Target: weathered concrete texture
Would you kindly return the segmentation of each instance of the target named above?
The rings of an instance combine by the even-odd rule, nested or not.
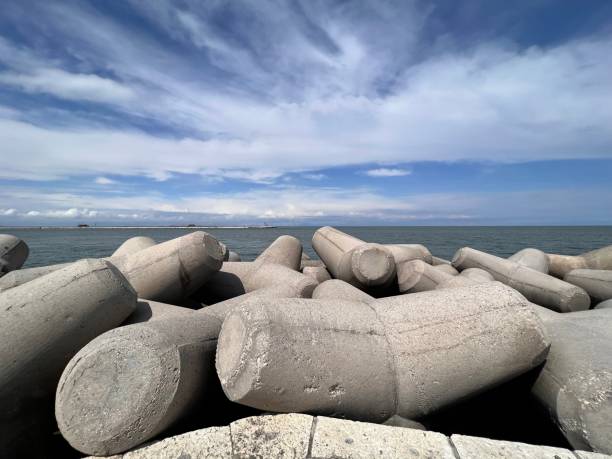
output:
[[[15,442],[12,447],[15,451],[19,450],[19,443],[29,436],[35,438],[37,431],[21,432],[19,427],[32,420],[51,418],[52,409],[46,411],[52,403],[54,392],[63,369],[73,355],[88,342],[102,333],[121,324],[136,308],[136,294],[126,279],[111,263],[101,260],[82,260],[67,267],[0,294],[0,361],[2,365],[0,372],[0,423],[3,427],[0,451],[12,451],[5,445]]]
[[[301,271],[306,267],[325,267],[325,265],[321,260],[317,259],[312,259],[304,252],[303,251],[302,255],[300,267],[300,271]]]
[[[331,280],[331,276],[325,267],[304,267],[302,272],[303,274],[312,278],[318,282],[319,284],[329,280]]]
[[[398,459],[409,458],[482,459],[486,458],[531,459],[611,459],[608,455],[578,451],[572,452],[565,449],[455,435],[451,439],[441,434],[434,432],[387,426],[323,417],[315,417],[299,414],[251,417],[236,421],[226,427],[211,427],[165,439],[136,449],[122,455],[113,456],[109,459],[165,459],[233,458],[342,459],[362,459],[381,458]]]
[[[599,303],[596,305],[594,309],[603,309],[612,308],[612,298],[611,300],[607,300]]]
[[[422,260],[429,264],[432,264],[432,256],[429,250],[424,246],[420,244],[388,244],[384,246],[390,251],[394,258],[397,265],[398,264],[406,261],[417,260]]]
[[[435,266],[443,264],[447,264],[450,265],[451,263],[451,261],[446,259],[434,256],[432,256],[432,260],[431,264]]]
[[[293,298],[301,298],[300,294],[306,294],[308,293],[298,291],[291,285],[278,284],[278,285],[259,289],[209,306],[204,307],[196,312],[201,313],[210,314],[223,321],[232,309],[240,305],[248,303],[255,299],[270,299]]]
[[[403,293],[413,293],[434,290],[438,284],[452,279],[455,276],[446,272],[420,260],[414,260],[399,264],[397,267],[397,272],[399,291]]]
[[[439,433],[358,422],[322,417],[318,417],[315,422],[315,427],[310,454],[314,458],[405,458],[416,457],[448,459],[455,459],[454,455],[447,437]]]
[[[87,454],[109,455],[126,451],[157,435],[196,406],[196,402],[206,395],[209,385],[215,384],[214,360],[217,337],[222,322],[211,316],[194,314],[188,316],[169,318],[121,327],[110,331],[93,340],[77,353],[64,370],[57,390],[55,411],[59,429],[66,440],[76,449]]]
[[[292,291],[291,297],[308,298],[312,295],[312,291],[318,284],[314,279],[299,272],[281,265],[251,262],[226,262],[218,273],[215,273],[195,296],[208,304],[212,304],[230,299],[264,288],[281,286]]]
[[[605,247],[576,256],[548,254],[550,266],[549,271],[551,275],[562,278],[570,271],[574,269],[603,269],[608,270],[612,269],[612,245]]]
[[[150,237],[140,236],[136,236],[128,239],[119,246],[112,255],[114,257],[118,257],[126,255],[130,255],[153,246],[156,245],[156,241]]]
[[[595,302],[601,302],[612,298],[612,270],[577,269],[569,272],[564,279],[565,281],[582,288],[588,293]]]
[[[0,234],[0,274],[9,272],[21,268],[27,259],[29,252],[29,248],[25,242],[15,236],[6,234]]]
[[[0,278],[0,292],[10,289],[31,281],[45,275],[66,267],[73,263],[63,263],[54,265],[14,270],[6,274]]]
[[[389,285],[395,279],[396,273],[395,259],[389,250],[385,246],[378,244],[370,244],[331,227],[324,227],[317,230],[313,236],[312,246],[334,278],[346,281],[360,288],[376,287]]]
[[[109,456],[105,456],[109,459],[230,459],[237,457],[232,455],[232,447],[230,431],[230,426],[206,428],[167,438],[159,441],[144,445],[134,450],[119,455]],[[100,457],[91,456],[89,459],[99,459]]]
[[[395,414],[410,418],[416,418],[512,378],[538,365],[546,356],[548,345],[540,322],[521,295],[500,283],[495,282],[465,288],[396,296],[375,301],[370,304],[337,300],[289,300],[263,301],[234,309],[225,319],[219,339],[216,366],[224,391],[230,400],[264,410],[279,412],[306,412],[344,416],[354,419],[381,422]]]
[[[216,239],[207,233],[199,231],[150,247],[132,254],[119,257],[112,257],[111,261],[117,266],[130,282],[140,297],[155,301],[173,304],[181,301],[199,289],[215,272],[219,271],[223,262],[221,247]]]
[[[447,289],[467,286],[477,284],[490,282],[494,281],[493,276],[485,270],[477,268],[469,268],[464,270],[458,275],[439,283],[435,288],[438,289]]]
[[[303,458],[307,457],[313,421],[313,417],[301,414],[290,414],[283,416],[262,416],[245,418],[234,422],[230,425],[234,457],[245,458],[255,457],[260,458]]]
[[[549,270],[549,260],[547,254],[537,249],[531,248],[526,248],[521,250],[510,257],[508,259],[517,263],[522,266],[530,268],[543,273],[548,274]]]
[[[494,440],[485,438],[460,435],[451,435],[451,441],[461,459],[479,459],[488,458],[511,459],[577,459],[573,452],[565,449],[545,446],[539,446],[522,443]]]
[[[469,268],[480,268],[486,270],[496,279],[512,287],[521,293],[529,300],[537,304],[562,312],[568,312],[589,309],[590,299],[588,295],[583,289],[548,275],[520,265],[515,262],[482,252],[465,246],[457,252],[453,259],[453,264],[457,269],[462,270]]]
[[[329,300],[358,301],[360,302],[371,303],[377,299],[348,283],[337,279],[333,279],[324,282],[317,286],[313,292],[312,299]]]
[[[448,264],[441,264],[437,265],[432,265],[434,268],[439,270],[450,275],[455,276],[459,274],[459,273],[452,265]]]
[[[599,453],[590,452],[582,451],[574,451],[575,455],[580,459],[612,459],[612,456],[610,455]]]
[[[424,425],[419,422],[412,420],[396,415],[395,415],[383,422],[383,425],[395,427],[409,428],[411,429],[422,430],[424,431],[428,429]]]
[[[612,454],[612,341],[611,337],[612,323],[612,310],[606,309],[560,314],[534,307],[544,324],[552,343],[551,350],[544,367],[532,390],[537,399],[545,406],[572,446],[577,449]]]
[[[138,299],[137,305],[135,311],[124,321],[122,325],[127,325],[155,320],[165,319],[171,317],[182,316],[195,313],[192,309],[148,300]]]
[[[268,264],[275,264],[284,266],[295,271],[299,271],[302,257],[302,246],[300,241],[295,237],[287,235],[284,235],[279,237],[255,259],[255,263]]]

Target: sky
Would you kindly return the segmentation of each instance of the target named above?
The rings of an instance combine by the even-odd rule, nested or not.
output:
[[[3,0],[0,18],[0,225],[246,225],[586,225],[612,224],[612,4],[609,0],[426,1],[342,0],[70,1]]]

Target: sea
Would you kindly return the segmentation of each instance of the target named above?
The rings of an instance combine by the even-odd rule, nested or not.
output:
[[[301,240],[306,253],[313,257],[317,257],[311,246],[312,237],[317,227],[285,226],[280,227],[199,227],[195,228],[161,227],[41,227],[0,227],[0,233],[12,234],[23,239],[30,247],[30,255],[24,267],[34,267],[77,260],[83,258],[97,258],[109,256],[124,240],[136,236],[148,236],[160,243],[196,231],[206,231],[225,243],[230,249],[239,253],[244,261],[252,260],[280,235],[292,235]],[[450,259],[458,249],[467,246],[505,258],[526,247],[533,247],[550,253],[577,254],[612,244],[612,226],[462,226],[458,227],[444,226],[361,226],[343,227],[337,228],[365,241],[387,244],[396,243],[417,243],[425,245],[435,256]]]

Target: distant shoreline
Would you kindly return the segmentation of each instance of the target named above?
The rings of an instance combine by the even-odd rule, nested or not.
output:
[[[268,229],[279,228],[276,226],[198,226],[200,225],[192,226],[89,226],[85,227],[71,226],[43,226],[38,225],[34,226],[0,226],[3,229],[68,229],[79,230],[102,229]]]

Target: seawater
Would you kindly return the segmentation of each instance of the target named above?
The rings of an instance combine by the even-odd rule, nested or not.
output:
[[[135,236],[148,236],[160,242],[175,238],[197,230],[209,232],[227,245],[230,249],[238,252],[244,261],[252,260],[276,238],[285,234],[292,235],[301,240],[307,254],[315,256],[311,243],[312,236],[318,227],[305,227],[289,226],[285,227],[251,228],[178,228],[167,227],[148,228],[106,228],[100,227],[78,228],[18,228],[0,227],[0,233],[13,234],[25,240],[30,248],[30,255],[24,267],[32,267],[71,261],[83,258],[96,258],[109,256],[124,240]],[[430,227],[420,226],[398,227],[374,227],[360,226],[338,228],[367,242],[390,243],[423,243],[435,256],[450,259],[458,248],[467,246],[506,258],[524,247],[534,247],[550,253],[575,254],[612,244],[612,226],[566,227],[555,226],[551,227],[538,226],[526,227],[507,226],[503,227]]]

